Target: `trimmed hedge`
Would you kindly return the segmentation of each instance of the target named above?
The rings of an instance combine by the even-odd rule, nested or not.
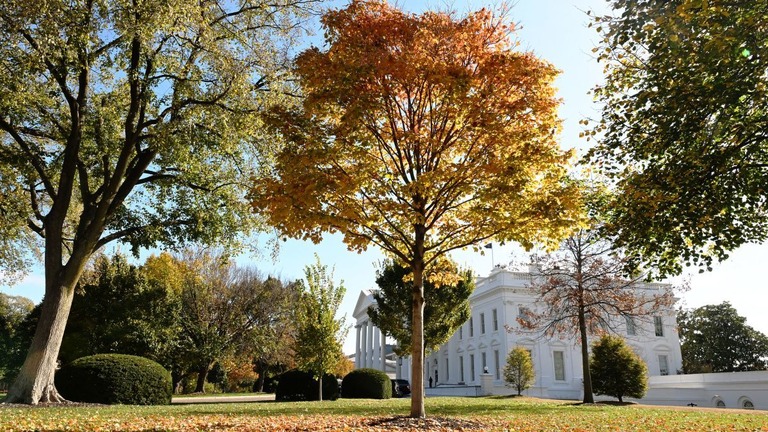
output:
[[[356,369],[345,376],[342,383],[342,398],[348,398],[390,399],[392,395],[392,383],[388,375],[382,371],[368,368]]]
[[[276,377],[277,383],[275,393],[275,399],[278,401],[312,401],[319,400],[318,389],[318,383],[310,373],[294,369],[286,372]],[[326,373],[323,378],[323,400],[336,400],[339,396],[338,382],[335,376]]]
[[[100,354],[80,358],[61,368],[55,375],[55,384],[62,396],[71,401],[110,404],[147,405],[166,405],[171,403],[172,389],[172,381],[170,373],[158,363],[142,357],[120,354]]]

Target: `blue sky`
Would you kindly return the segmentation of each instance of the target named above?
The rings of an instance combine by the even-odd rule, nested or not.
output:
[[[602,67],[594,60],[591,51],[598,39],[595,31],[586,27],[589,21],[585,11],[592,10],[602,14],[608,12],[605,0],[518,0],[512,9],[511,18],[521,26],[517,34],[521,49],[532,51],[555,65],[562,72],[556,83],[563,102],[560,112],[563,122],[562,147],[584,150],[590,145],[578,136],[582,128],[578,123],[581,119],[598,117],[597,107],[588,93],[602,78]],[[768,315],[764,311],[763,292],[765,288],[760,269],[768,260],[768,245],[747,245],[734,252],[728,261],[715,266],[713,272],[700,274],[695,270],[690,272],[692,290],[682,295],[681,304],[686,307],[696,307],[730,301],[740,314],[747,317],[746,323],[768,335]],[[240,261],[254,265],[263,271],[289,279],[302,278],[304,266],[314,263],[314,253],[319,255],[323,264],[335,267],[336,281],[343,279],[347,292],[340,314],[346,314],[348,324],[353,324],[351,314],[361,289],[375,287],[375,264],[384,257],[379,251],[371,250],[362,254],[347,251],[339,236],[329,236],[319,245],[291,240],[282,244],[277,259],[273,261],[266,247],[260,257],[243,256]],[[494,264],[505,264],[513,260],[524,260],[523,252],[513,245],[500,246],[496,243],[492,254],[483,255],[470,250],[457,253],[454,257],[461,265],[471,268],[478,275],[486,275]],[[13,295],[21,295],[40,301],[43,291],[42,274],[34,273],[17,286],[1,289]],[[444,9],[445,2],[399,1],[400,6],[410,11],[419,12],[429,8]],[[450,4],[461,13],[497,3],[473,0],[457,0]],[[345,346],[345,353],[354,352],[354,332],[350,331]],[[680,283],[678,278],[670,282]]]

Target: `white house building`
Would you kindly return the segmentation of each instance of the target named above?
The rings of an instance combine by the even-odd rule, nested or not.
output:
[[[530,396],[559,399],[581,399],[583,395],[580,345],[574,340],[540,338],[521,329],[517,321],[518,316],[536,308],[536,294],[530,288],[532,272],[495,268],[489,276],[477,279],[475,291],[470,297],[471,316],[445,344],[425,358],[424,379],[426,384],[432,378],[432,387],[427,389],[427,395],[462,395],[473,396],[512,393],[512,389],[504,385],[502,373],[508,352],[516,346],[523,346],[531,352],[536,374],[535,385],[524,393]],[[617,322],[615,328],[647,365],[649,374],[649,391],[640,403],[663,405],[687,405],[768,410],[768,371],[719,374],[702,374],[680,375],[682,359],[674,309],[670,307],[658,315],[632,321]],[[396,356],[379,329],[371,324],[367,314],[368,307],[376,304],[370,290],[362,290],[353,314],[356,324],[356,343],[355,364],[357,368],[370,367],[385,371],[392,377],[411,379],[410,360]],[[668,284],[648,283],[636,288],[652,294],[671,288]]]

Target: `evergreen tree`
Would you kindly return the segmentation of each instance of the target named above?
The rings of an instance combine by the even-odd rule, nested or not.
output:
[[[474,289],[474,277],[471,271],[459,271],[454,264],[444,261],[445,267],[442,272],[436,272],[451,280],[458,279],[457,282],[440,285],[427,279],[424,284],[425,296],[424,325],[425,350],[435,350],[449,339],[455,332],[470,316],[470,307],[468,299]],[[396,353],[401,356],[409,355],[412,335],[411,314],[413,298],[412,293],[412,282],[408,279],[411,272],[409,268],[388,260],[377,274],[376,282],[380,289],[373,294],[377,306],[369,307],[368,314],[371,322],[383,332],[397,341]]]
[[[516,390],[518,396],[521,395],[521,392],[531,387],[535,380],[535,373],[531,356],[529,351],[522,347],[518,346],[509,352],[504,370],[504,378],[505,382]]]
[[[593,389],[596,394],[615,397],[622,403],[624,397],[642,398],[647,390],[647,366],[643,361],[625,342],[621,337],[607,334],[593,344],[590,365],[590,370],[592,378]]]

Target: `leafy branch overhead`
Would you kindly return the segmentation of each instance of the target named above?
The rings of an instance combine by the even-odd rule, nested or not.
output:
[[[595,90],[596,99],[603,105],[603,116],[588,134],[599,139],[599,145],[590,152],[589,159],[617,181],[618,190],[610,223],[621,245],[627,247],[635,261],[648,263],[662,275],[680,273],[684,264],[710,269],[713,262],[725,259],[731,251],[746,243],[764,241],[768,236],[768,210],[766,203],[768,156],[768,137],[765,126],[768,115],[768,83],[765,72],[768,65],[768,36],[768,3],[745,0],[654,0],[648,1],[612,0],[612,7],[621,14],[594,17],[593,23],[603,39],[595,51],[607,74],[606,83]]]

